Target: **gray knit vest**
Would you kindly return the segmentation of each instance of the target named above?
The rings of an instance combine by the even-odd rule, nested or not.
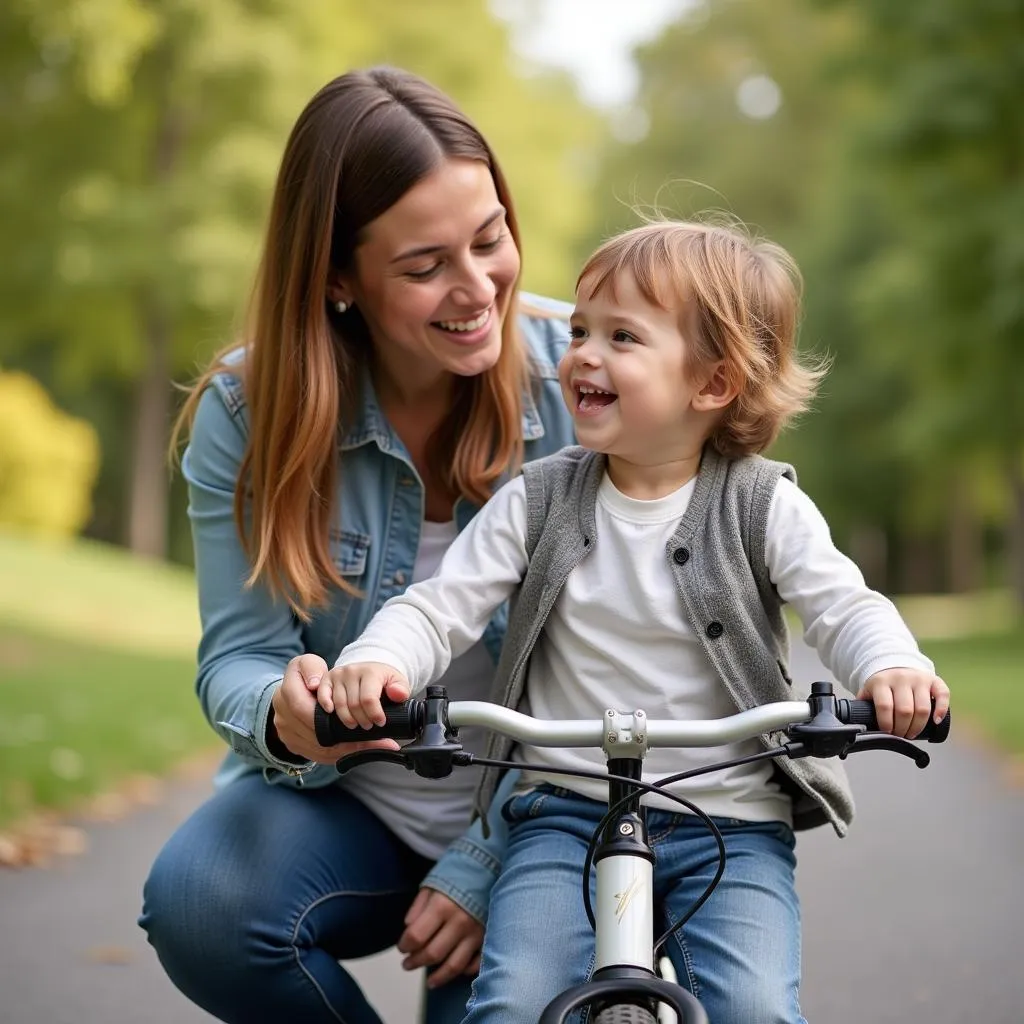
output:
[[[768,575],[764,551],[769,507],[781,475],[796,482],[793,467],[756,456],[727,460],[708,448],[703,455],[690,504],[666,546],[666,556],[687,618],[714,669],[739,711],[773,701],[803,699],[811,680],[796,688],[788,674],[788,636],[780,599]],[[528,571],[513,600],[491,701],[517,709],[524,695],[530,656],[566,579],[598,543],[595,503],[607,460],[602,455],[581,447],[572,447],[525,465]],[[793,826],[801,830],[830,822],[839,835],[845,835],[855,808],[844,770],[837,758],[792,760],[783,756],[776,761],[778,781],[793,798]],[[477,795],[477,812],[485,817],[502,770],[486,768]],[[486,756],[507,760],[514,741],[492,732]],[[778,731],[760,737],[766,748],[786,741]]]

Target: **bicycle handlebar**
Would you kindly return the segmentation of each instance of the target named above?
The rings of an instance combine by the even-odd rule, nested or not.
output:
[[[767,704],[716,720],[682,721],[647,719],[647,744],[651,747],[705,747],[740,741],[811,721],[812,711],[809,701],[787,701]],[[453,727],[476,726],[488,728],[520,742],[549,747],[601,747],[606,727],[603,718],[555,721],[538,719],[499,705],[478,701],[450,701],[447,706],[448,723]],[[417,739],[423,727],[425,702],[418,697],[400,703],[382,702],[387,720],[385,725],[366,728],[345,726],[336,716],[316,707],[314,721],[317,738],[322,746],[384,738],[399,740]],[[878,731],[873,702],[869,700],[835,698],[834,714],[842,724],[865,726],[865,731]],[[950,731],[950,716],[949,711],[938,725],[931,719],[914,741],[944,742]]]

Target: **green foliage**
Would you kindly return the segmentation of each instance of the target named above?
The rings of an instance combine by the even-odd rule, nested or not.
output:
[[[899,396],[887,416],[891,452],[902,462],[910,485],[901,515],[910,530],[947,528],[952,540],[965,513],[976,521],[975,537],[985,523],[1007,525],[1007,547],[1016,555],[999,563],[1024,600],[1024,511],[1020,484],[1024,439],[1024,294],[1024,258],[1019,229],[1024,214],[1024,122],[1018,101],[1024,86],[1024,5],[1017,0],[943,0],[925,5],[893,5],[872,0],[823,4],[858,16],[862,26],[859,60],[845,62],[841,80],[864,100],[849,125],[851,167],[871,184],[836,175],[830,186],[840,207],[857,194],[867,199],[857,211],[873,223],[872,245],[844,266],[849,323],[867,339],[864,356],[874,372],[891,381]],[[852,214],[832,239],[833,253],[856,230]]]
[[[900,353],[928,353],[913,381],[914,423],[904,422],[916,449],[947,455],[996,450],[1009,460],[1020,456],[1024,434],[1024,297],[1024,248],[1019,225],[1024,222],[1024,120],[1019,103],[1024,86],[1024,4],[1007,0],[944,0],[923,5],[894,5],[872,0],[856,4],[865,22],[866,61],[850,72],[873,97],[874,118],[860,126],[866,157],[876,173],[888,231],[875,263],[860,272],[858,287],[866,329],[894,338],[898,332]]]
[[[102,447],[116,465],[103,477],[101,508],[110,508],[134,484],[129,466],[162,461],[165,438],[137,427],[139,407],[157,408],[157,423],[167,419],[158,382],[170,375],[186,379],[238,330],[260,246],[269,195],[287,133],[301,108],[322,84],[350,68],[384,62],[405,65],[449,91],[481,123],[512,181],[525,240],[524,279],[528,287],[565,294],[573,277],[567,253],[589,216],[589,194],[579,187],[572,160],[592,144],[599,127],[560,75],[521,73],[509,49],[507,28],[492,17],[484,0],[397,0],[372,7],[352,0],[15,0],[0,6],[0,246],[6,273],[0,284],[0,356],[9,365],[33,364],[70,405],[87,409],[95,392],[118,394],[102,413]],[[150,480],[148,501],[134,502],[152,520],[164,500]],[[108,516],[95,527],[109,539],[121,539],[121,523]]]
[[[602,234],[634,222],[633,205],[684,217],[711,210],[726,212],[788,244],[792,241],[812,191],[832,148],[835,95],[821,87],[825,60],[847,44],[851,29],[844,14],[810,16],[804,0],[778,0],[769,4],[750,0],[719,1],[693,5],[656,40],[637,51],[641,82],[635,113],[622,119],[626,134],[647,126],[638,141],[609,145],[599,191],[606,201],[595,234]]]
[[[77,533],[89,517],[91,492],[98,468],[99,450],[96,433],[87,422],[69,416],[57,409],[39,383],[24,373],[0,373],[0,524],[43,536],[67,536]]]

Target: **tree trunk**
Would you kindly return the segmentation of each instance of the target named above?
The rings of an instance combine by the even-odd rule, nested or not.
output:
[[[1009,582],[1015,592],[1020,607],[1024,608],[1024,464],[1019,456],[1011,460],[1008,473],[1011,493],[1011,505],[1008,532],[1008,540]]]
[[[982,583],[983,549],[982,533],[974,505],[966,473],[958,472],[953,474],[949,496],[946,543],[947,547],[948,587],[952,593],[966,593],[978,589]]]
[[[169,483],[166,455],[171,408],[170,357],[170,330],[167,316],[150,295],[139,300],[139,323],[143,325],[147,363],[136,394],[129,519],[129,547],[134,553],[159,558],[166,556]]]
[[[166,557],[169,490],[169,477],[166,457],[171,411],[171,352],[172,322],[170,310],[161,296],[160,280],[154,280],[141,288],[137,299],[138,321],[144,344],[145,363],[138,389],[135,415],[128,529],[129,548],[137,554],[161,558]],[[184,123],[167,95],[155,135],[152,159],[152,187],[158,191],[172,176],[184,136]],[[154,227],[154,236],[171,227],[157,223]],[[165,62],[171,64],[173,56],[164,53]],[[172,81],[168,67],[167,82]],[[154,238],[154,244],[160,244],[160,238]]]
[[[937,566],[940,562],[941,554],[939,547],[931,536],[914,534],[902,537],[899,553],[899,594],[931,594],[939,591]]]
[[[849,541],[849,555],[861,570],[869,587],[884,593],[889,592],[889,553],[888,536],[885,530],[873,524],[860,524],[851,531]]]

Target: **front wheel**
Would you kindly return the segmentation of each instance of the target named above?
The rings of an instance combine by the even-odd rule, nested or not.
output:
[[[630,1005],[616,1005],[605,1008],[595,1019],[595,1024],[657,1024],[657,1017],[648,1010],[641,1007]]]

